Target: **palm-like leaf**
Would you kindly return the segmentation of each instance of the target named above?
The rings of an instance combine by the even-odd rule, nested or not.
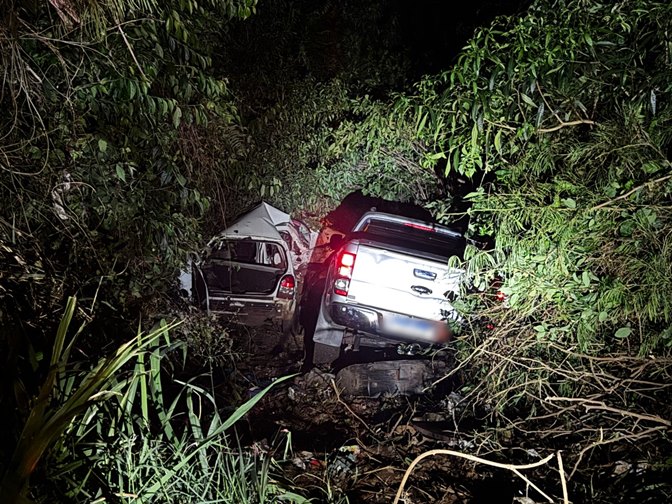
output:
[[[79,387],[61,404],[52,404],[55,385],[64,374],[72,345],[81,327],[66,347],[66,338],[76,305],[76,298],[70,297],[55,338],[49,372],[43,384],[27,419],[0,487],[0,503],[28,502],[26,496],[30,476],[45,452],[66,429],[74,418],[88,408],[92,402],[105,399],[110,396],[105,389],[127,363],[139,355],[145,347],[158,339],[164,332],[174,328],[177,324],[164,325],[146,335],[139,332],[136,338],[122,345],[113,356],[101,359],[95,367],[85,375]]]

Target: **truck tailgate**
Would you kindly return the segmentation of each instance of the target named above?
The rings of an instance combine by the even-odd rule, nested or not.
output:
[[[451,293],[459,294],[459,281],[462,271],[458,269],[451,269],[444,263],[388,250],[369,245],[359,244],[347,298],[349,302],[431,320],[444,320],[454,310],[447,298]]]

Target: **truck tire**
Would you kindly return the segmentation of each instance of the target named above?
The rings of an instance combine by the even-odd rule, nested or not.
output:
[[[329,364],[336,360],[340,356],[341,348],[321,343],[315,342],[313,352],[313,364]]]

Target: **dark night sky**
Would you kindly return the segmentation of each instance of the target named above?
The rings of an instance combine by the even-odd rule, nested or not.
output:
[[[486,25],[498,15],[510,15],[520,11],[530,2],[519,0],[474,0],[463,2],[452,2],[444,0],[422,0],[415,2],[399,0],[394,2],[394,7],[399,13],[402,24],[400,28],[400,38],[407,42],[412,58],[415,77],[428,73],[434,73],[448,68],[460,50],[471,36],[477,27]]]
[[[368,92],[398,90],[418,80],[422,75],[435,73],[448,68],[478,26],[486,26],[495,16],[513,14],[524,9],[530,0],[475,0],[456,4],[445,0],[270,0],[259,0],[257,14],[246,20],[229,26],[218,57],[223,71],[240,91],[254,82],[254,93],[274,94],[273,88],[281,87],[307,76],[326,81],[337,76],[356,88],[360,86]]]

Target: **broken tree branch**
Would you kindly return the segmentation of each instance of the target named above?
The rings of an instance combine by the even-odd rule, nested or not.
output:
[[[672,178],[672,174],[668,174],[668,175],[646,182],[617,197],[593,207],[589,210],[596,210],[607,207],[612,204],[620,200],[626,199],[631,195],[640,190],[646,187],[648,187],[667,180]]]
[[[544,401],[551,402],[559,401],[564,402],[576,402],[585,408],[586,411],[595,410],[601,410],[619,414],[623,416],[633,417],[640,420],[653,422],[662,424],[669,427],[672,427],[672,422],[670,421],[655,415],[642,414],[608,406],[602,401],[598,401],[589,399],[561,397],[546,397]]]

